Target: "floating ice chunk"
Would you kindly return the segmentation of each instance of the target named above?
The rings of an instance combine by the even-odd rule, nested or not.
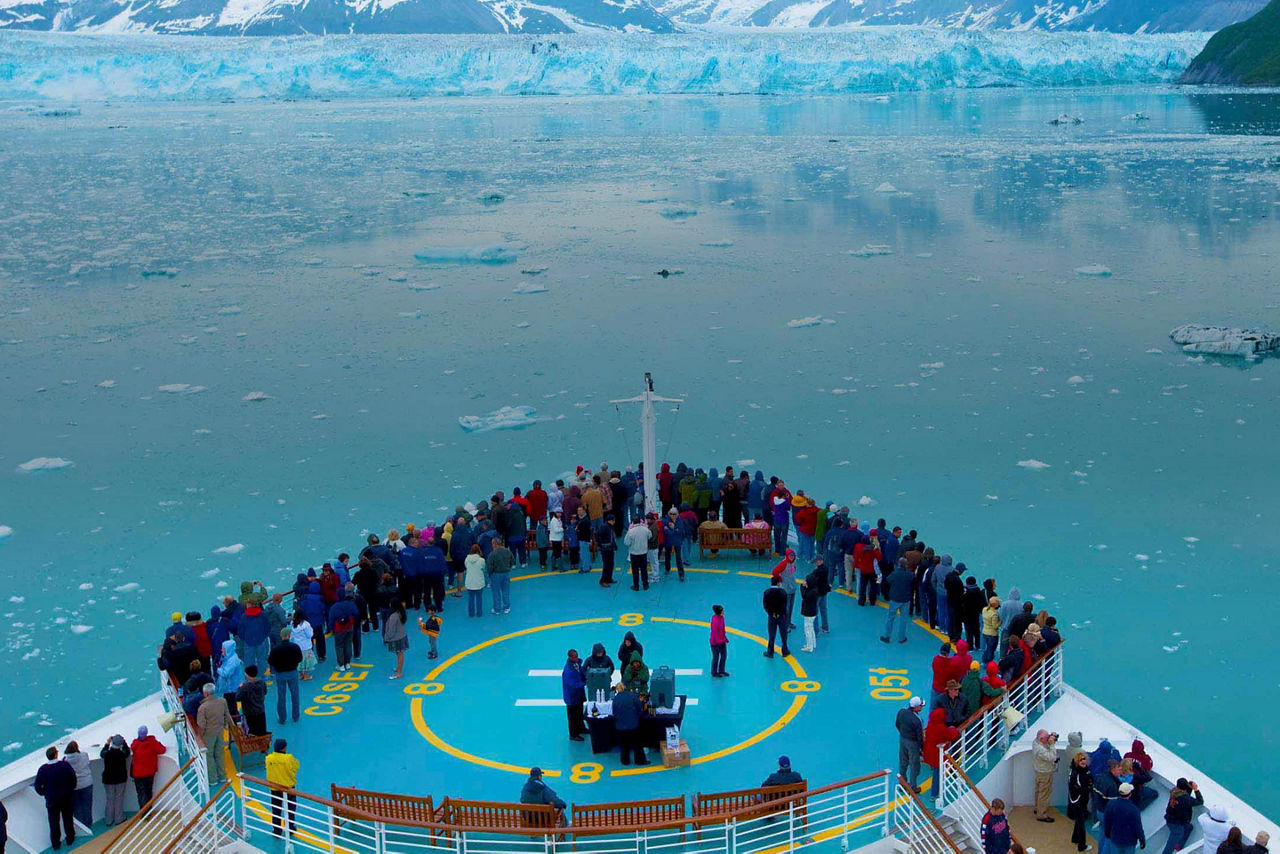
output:
[[[529,406],[504,406],[485,415],[467,415],[458,417],[458,421],[463,430],[470,432],[488,432],[498,430],[521,429],[541,421],[552,420],[548,418],[535,416],[536,409]]]
[[[931,370],[939,370],[945,367],[945,363],[941,361],[931,363],[925,363],[918,366],[922,369]]]
[[[869,496],[863,494],[857,501],[858,506],[866,507],[876,505],[877,501]]]
[[[415,310],[411,311],[403,311],[398,313],[399,318],[412,319],[420,319],[423,313],[419,310]]]
[[[206,579],[215,577],[222,571],[218,568],[214,568],[200,573],[200,577]]]
[[[0,525],[0,542],[12,536],[13,532],[12,527],[5,525]]]
[[[101,382],[96,385],[100,388],[107,389],[114,388],[116,385],[116,381],[109,379]]]
[[[227,316],[240,314],[243,310],[241,306],[237,305],[231,305],[222,307],[217,310],[217,314]]]
[[[2,748],[3,752],[10,753],[15,752],[22,748],[22,742],[15,741],[7,744]]]
[[[715,241],[706,241],[701,243],[701,246],[709,248],[726,248],[734,246],[734,240],[717,240]]]
[[[1173,646],[1162,646],[1163,650],[1168,653],[1174,653],[1178,651],[1182,647],[1175,645]]]
[[[1017,466],[1033,470],[1042,470],[1050,467],[1050,464],[1034,459],[1028,459],[1026,460],[1018,461]]]
[[[115,592],[132,592],[137,590],[140,588],[140,584],[136,582],[128,582],[114,588]]]
[[[1122,120],[1127,121],[1139,122],[1148,121],[1150,117],[1145,113],[1141,111],[1138,111],[1133,113],[1122,116]]]
[[[1188,543],[1194,543],[1199,541],[1198,537],[1191,536],[1183,537],[1183,540]]]
[[[876,187],[874,192],[879,193],[894,193],[898,192],[897,188],[892,184],[886,181],[881,183]]]
[[[1074,272],[1078,275],[1089,277],[1108,277],[1112,275],[1111,269],[1101,264],[1090,264],[1075,268]]]
[[[987,494],[984,496],[986,500],[990,500],[992,501],[999,500],[999,496],[992,494]]]
[[[1210,326],[1195,324],[1185,324],[1170,331],[1170,339],[1182,346],[1183,352],[1238,356],[1248,358],[1280,350],[1280,335],[1263,331],[1219,326]]]
[[[1064,113],[1047,122],[1052,125],[1077,125],[1083,123],[1083,118]]]
[[[547,293],[550,289],[544,285],[530,283],[528,284],[523,284],[513,289],[513,293],[519,295],[529,295]]]
[[[522,321],[516,324],[516,328],[525,329],[531,326],[530,322],[526,321]]]
[[[665,208],[660,211],[660,215],[664,218],[675,221],[680,221],[688,219],[697,215],[698,210],[690,208]]]
[[[268,400],[271,397],[262,391],[253,391],[243,396],[242,401],[245,402],[259,402]]]
[[[123,684],[128,681],[128,677],[121,677],[123,678],[119,678],[112,680],[111,685],[116,686]]]
[[[214,549],[212,553],[226,555],[233,555],[238,554],[243,551],[246,547],[243,543],[236,543],[234,544]]]
[[[825,318],[821,315],[814,315],[791,320],[785,325],[789,328],[805,328],[818,326],[826,324],[833,324],[837,322],[833,319],[829,318]]]
[[[741,468],[756,465],[756,460],[752,458],[744,458],[736,461],[736,465]]]
[[[1144,562],[1150,560],[1149,555],[1143,554],[1134,554],[1135,561],[1136,560]]]
[[[437,283],[422,283],[420,284],[413,284],[409,285],[409,290],[420,291],[428,291],[440,289],[440,285]]]
[[[8,598],[9,603],[17,604],[21,604],[25,602],[25,597],[13,595]]]
[[[70,631],[74,634],[83,634],[91,631],[94,627],[87,625],[81,625],[77,624],[70,627]]]
[[[893,254],[893,250],[888,245],[880,244],[864,244],[861,248],[847,252],[850,256],[867,258],[865,257],[885,256]]]
[[[1082,384],[1085,382],[1084,378],[1078,375],[1068,377],[1067,382],[1070,385],[1075,385]]]
[[[79,585],[78,590],[85,591],[94,589],[94,584],[86,582]]]
[[[506,195],[502,192],[496,189],[490,189],[483,192],[479,198],[480,203],[485,206],[496,206],[502,204],[506,199]]]
[[[17,466],[17,471],[22,472],[48,471],[65,469],[75,464],[70,460],[59,457],[38,457]]]
[[[415,259],[423,263],[434,264],[476,264],[497,266],[513,263],[518,259],[518,252],[513,248],[500,245],[490,245],[488,246],[462,247],[433,247],[422,250],[414,254]]]
[[[196,394],[205,391],[206,387],[198,385],[194,385],[183,383],[177,383],[158,386],[157,390],[165,394],[185,395]]]

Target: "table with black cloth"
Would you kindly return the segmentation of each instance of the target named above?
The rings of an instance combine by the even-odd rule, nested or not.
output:
[[[680,702],[679,711],[675,713],[663,714],[645,712],[642,717],[640,726],[643,736],[642,744],[648,749],[657,750],[665,741],[667,728],[674,726],[683,728],[683,720],[685,712],[688,707],[687,695],[676,695]],[[588,712],[585,721],[589,729],[593,754],[607,753],[617,749],[619,743],[614,718],[610,716],[591,717]]]

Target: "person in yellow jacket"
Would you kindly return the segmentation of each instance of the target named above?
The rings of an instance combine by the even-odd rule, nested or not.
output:
[[[265,757],[266,778],[271,787],[272,820],[275,836],[282,836],[281,810],[283,805],[290,837],[295,831],[296,793],[292,790],[296,787],[299,764],[298,759],[287,752],[287,741],[282,738],[276,738],[274,745],[274,752]]]
[[[995,659],[1002,622],[999,615],[999,611],[1002,603],[999,597],[993,596],[989,598],[987,607],[982,610],[981,615],[982,653],[982,663],[984,664]]]

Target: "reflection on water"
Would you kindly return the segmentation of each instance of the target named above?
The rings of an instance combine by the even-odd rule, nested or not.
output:
[[[1280,690],[1255,676],[1274,667],[1267,644],[1240,644],[1237,618],[1280,593],[1268,556],[1280,550],[1280,498],[1259,473],[1280,472],[1278,359],[1231,371],[1231,360],[1186,359],[1166,337],[1173,325],[1196,321],[1280,327],[1274,263],[1280,244],[1275,95],[1160,91],[957,92],[872,98],[463,99],[364,104],[86,105],[79,118],[0,113],[0,437],[0,522],[15,531],[0,547],[16,573],[2,635],[22,696],[0,684],[1,742],[41,743],[38,714],[56,710],[54,726],[73,725],[151,689],[155,620],[249,576],[275,582],[353,545],[361,530],[436,515],[475,493],[634,453],[635,432],[603,401],[627,392],[638,371],[653,370],[664,391],[691,397],[660,447],[701,465],[751,458],[824,498],[870,505],[921,530],[980,572],[1018,583],[1070,622],[1072,680],[1268,809],[1280,798],[1247,759],[1267,743],[1251,709],[1275,707]],[[456,419],[525,404],[551,419],[514,433],[463,434]],[[519,257],[512,265],[417,264],[414,252],[448,249],[452,258],[493,246]],[[13,470],[39,456],[72,459],[74,466],[37,477]],[[1184,675],[1214,671],[1221,697]],[[790,329],[787,321],[818,315],[835,322]],[[1064,111],[1084,121],[1064,128],[1046,122]],[[1206,567],[1233,582],[1205,587]],[[1224,730],[1242,749],[1221,751]]]

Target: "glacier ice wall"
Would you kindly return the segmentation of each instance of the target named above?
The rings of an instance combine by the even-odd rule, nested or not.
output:
[[[171,100],[505,95],[720,94],[842,93],[989,87],[1038,87],[1161,83],[1175,80],[1208,38],[1207,34],[1128,35],[1104,33],[972,32],[920,27],[884,27],[813,33],[638,35],[568,35],[552,39],[521,36],[356,36],[232,38],[0,32],[0,99],[100,100],[125,98]]]

